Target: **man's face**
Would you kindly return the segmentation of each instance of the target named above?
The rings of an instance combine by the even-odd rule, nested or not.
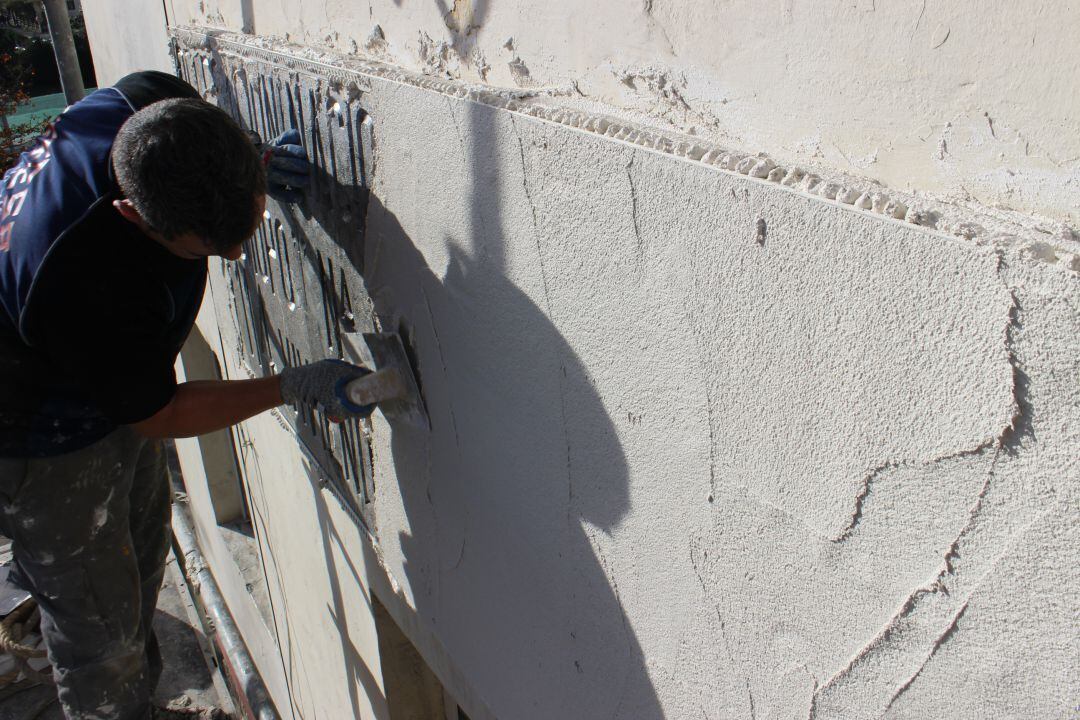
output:
[[[172,253],[186,259],[197,259],[218,256],[234,261],[239,259],[244,251],[244,242],[239,243],[225,251],[217,250],[204,238],[193,233],[188,233],[175,237],[165,245]],[[254,234],[262,220],[266,204],[266,195],[256,198],[256,218],[255,223],[248,234],[248,238]]]

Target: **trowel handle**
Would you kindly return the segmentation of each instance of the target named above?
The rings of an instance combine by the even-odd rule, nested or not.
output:
[[[403,397],[407,390],[398,370],[394,368],[385,368],[367,374],[348,383],[344,388],[346,399],[357,406],[373,405],[384,401]]]

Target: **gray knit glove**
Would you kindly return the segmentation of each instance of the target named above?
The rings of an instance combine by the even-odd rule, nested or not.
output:
[[[357,405],[348,400],[345,389],[350,381],[368,374],[371,370],[336,359],[327,359],[312,364],[285,368],[281,373],[281,392],[283,400],[290,404],[306,403],[321,408],[329,417],[340,419],[356,416],[369,416],[374,410],[374,405]]]

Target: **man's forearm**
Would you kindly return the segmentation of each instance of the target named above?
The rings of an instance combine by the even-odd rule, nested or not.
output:
[[[280,378],[276,376],[262,379],[221,381],[193,381],[180,384],[171,402],[154,416],[133,425],[134,429],[144,436],[156,438],[179,438],[200,435],[226,428],[269,409],[282,404]]]

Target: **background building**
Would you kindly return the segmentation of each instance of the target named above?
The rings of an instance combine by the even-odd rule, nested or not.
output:
[[[1076,231],[1080,154],[1079,13],[1058,3],[648,1],[642,3],[375,1],[166,0],[164,4],[89,0],[84,10],[100,84],[141,68],[175,69],[265,137],[297,124],[318,168],[308,201],[294,209],[274,206],[241,263],[213,265],[207,302],[181,364],[186,377],[245,377],[348,351],[351,333],[376,327],[400,331],[418,368],[431,430],[393,426],[377,413],[369,426],[330,427],[318,416],[282,409],[179,447],[199,543],[281,715],[285,717],[446,717],[497,718],[1070,718],[1079,700],[1077,509],[1080,467],[1080,245]]]

